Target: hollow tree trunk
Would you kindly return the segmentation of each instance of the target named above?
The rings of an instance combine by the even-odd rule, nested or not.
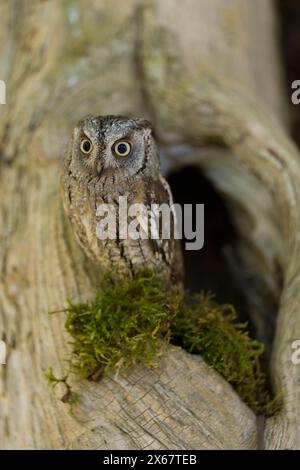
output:
[[[300,199],[300,162],[298,153],[283,129],[286,123],[277,53],[274,5],[269,0],[159,1],[121,1],[95,0],[87,5],[84,1],[36,2],[1,2],[0,78],[7,81],[7,104],[0,109],[1,159],[0,192],[1,243],[0,248],[0,329],[8,348],[7,365],[1,367],[0,424],[0,448],[18,448],[183,449],[300,448],[298,370],[291,362],[291,341],[300,338],[299,304],[300,224],[298,206]],[[99,276],[97,269],[89,264],[76,242],[62,209],[59,192],[59,175],[62,154],[74,123],[88,112],[96,114],[118,113],[150,117],[157,131],[163,162],[167,170],[193,161],[200,165],[226,199],[240,235],[239,256],[256,282],[249,284],[251,308],[269,319],[280,296],[280,306],[271,366],[275,390],[283,390],[284,405],[280,414],[259,426],[256,417],[227,383],[200,358],[171,347],[158,368],[153,370],[138,366],[125,375],[108,377],[98,384],[74,380],[73,386],[81,399],[70,417],[68,407],[53,396],[45,384],[43,372],[52,364],[58,376],[63,374],[68,339],[60,316],[49,317],[46,312],[62,307],[68,298],[80,300],[90,297]]]

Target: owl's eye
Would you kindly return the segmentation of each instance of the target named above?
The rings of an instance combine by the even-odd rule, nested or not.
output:
[[[129,155],[131,151],[131,145],[129,142],[125,141],[117,141],[113,146],[113,150],[116,155],[120,157],[125,157]]]
[[[93,148],[91,141],[88,139],[86,138],[82,140],[80,145],[80,149],[83,154],[87,154],[86,155],[91,153]]]

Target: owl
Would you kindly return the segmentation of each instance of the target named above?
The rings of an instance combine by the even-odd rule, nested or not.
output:
[[[174,236],[174,224],[176,224],[176,216],[174,210],[170,210],[170,237],[163,237],[162,216],[152,218],[152,230],[140,223],[140,237],[124,236],[124,221],[129,225],[133,220],[129,213],[129,207],[145,207],[151,215],[152,208],[166,204],[172,208],[172,195],[168,184],[161,174],[158,153],[151,126],[147,120],[120,116],[95,116],[89,115],[79,121],[73,132],[65,159],[61,183],[63,204],[79,243],[86,255],[99,266],[102,272],[115,272],[119,274],[133,276],[141,269],[153,269],[172,283],[180,283],[182,279],[182,263],[180,243]],[[99,224],[104,221],[104,215],[110,217],[112,232],[106,238],[99,236]],[[120,222],[120,201],[126,201],[127,207],[124,219],[124,211]],[[134,219],[137,228],[140,215],[137,211]],[[98,209],[105,207],[107,212]],[[156,236],[152,236],[156,228]]]

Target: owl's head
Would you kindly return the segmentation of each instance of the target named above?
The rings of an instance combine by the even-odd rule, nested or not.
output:
[[[123,175],[129,177],[137,174],[153,176],[159,171],[159,161],[151,126],[148,121],[141,119],[135,119],[122,116],[100,116],[96,117],[88,115],[80,121],[74,129],[70,145],[71,147],[69,152],[70,166],[74,174],[85,176],[102,176],[107,173],[115,173],[119,172]]]

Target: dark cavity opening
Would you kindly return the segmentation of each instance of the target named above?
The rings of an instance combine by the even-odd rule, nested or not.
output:
[[[235,250],[238,236],[225,203],[212,184],[196,166],[190,166],[169,174],[167,178],[171,188],[175,202],[182,204],[204,204],[204,245],[202,249],[197,251],[188,251],[184,249],[185,240],[182,240],[182,245],[185,270],[185,287],[192,292],[211,291],[219,303],[229,303],[235,306],[239,314],[239,320],[249,320],[246,310],[246,299],[241,287],[237,283],[230,266],[230,260]]]

